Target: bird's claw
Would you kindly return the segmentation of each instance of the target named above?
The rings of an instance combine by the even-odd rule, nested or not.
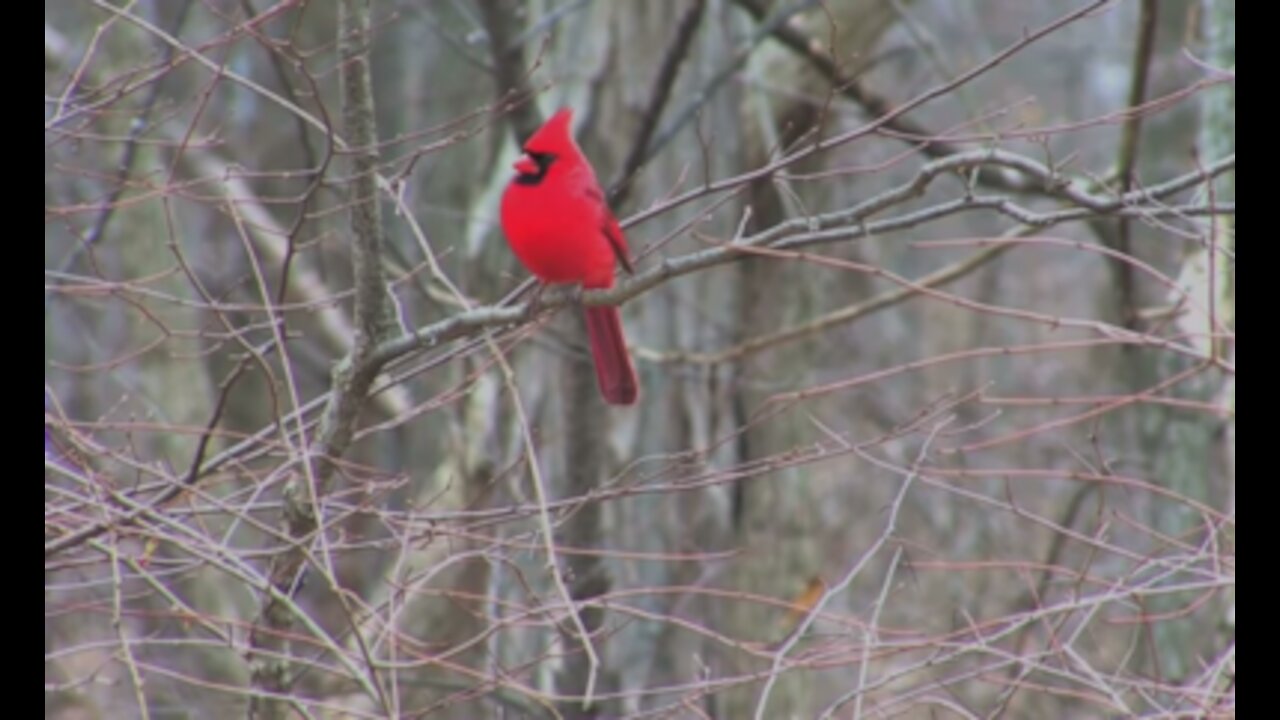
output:
[[[526,316],[531,318],[537,316],[541,309],[541,298],[547,284],[539,282],[534,288],[529,298],[526,302]]]

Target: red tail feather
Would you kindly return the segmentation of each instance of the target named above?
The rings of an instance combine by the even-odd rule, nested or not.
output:
[[[586,308],[586,320],[589,342],[599,386],[602,394],[608,403],[618,405],[630,405],[636,402],[638,391],[638,382],[624,339],[618,308],[612,306],[596,306]]]

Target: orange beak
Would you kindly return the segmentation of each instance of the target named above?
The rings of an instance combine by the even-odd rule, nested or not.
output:
[[[525,153],[513,165],[514,169],[519,173],[523,175],[535,175],[539,172],[539,168],[536,162]]]

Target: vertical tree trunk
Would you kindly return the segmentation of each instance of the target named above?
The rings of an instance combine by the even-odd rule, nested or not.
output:
[[[799,594],[822,569],[816,530],[822,525],[806,468],[774,471],[740,481],[734,489],[733,518],[738,545],[745,553],[729,577],[736,591],[788,601]],[[774,145],[786,149],[802,138],[808,143],[829,132],[835,121],[825,115],[822,100],[837,90],[809,64],[789,53],[776,57],[765,51],[753,58],[753,66],[772,86],[795,88],[795,100],[771,101],[771,114],[760,113],[761,98],[748,95],[740,112],[748,129],[747,159],[751,167],[765,164]],[[828,305],[832,296],[813,281],[814,266],[754,257],[736,264],[739,303],[735,321],[736,342],[787,326]],[[731,371],[736,426],[746,426],[751,413],[759,409],[771,391],[755,388],[808,367],[825,340],[820,336],[735,362]],[[885,3],[853,2],[833,7],[836,37],[831,40],[841,61],[864,62],[894,20],[892,9]],[[738,439],[736,463],[748,463],[796,448],[805,437],[799,417],[788,414],[752,426]],[[734,602],[726,615],[728,635],[743,641],[771,644],[782,640],[788,631],[785,610],[748,601]],[[812,716],[817,709],[810,705],[813,677],[808,672],[783,675],[772,690],[764,717]],[[790,218],[791,211],[775,178],[765,177],[751,185],[748,200],[752,213],[749,232],[755,232]],[[762,684],[754,682],[727,692],[716,707],[725,717],[752,717],[758,703]],[[729,658],[728,672],[741,674],[766,670],[769,662],[741,654]],[[808,34],[826,39],[832,32],[825,14],[808,15]],[[777,133],[766,132],[765,123],[771,123]]]
[[[565,438],[562,476],[553,485],[559,497],[585,497],[600,484],[608,456],[608,409],[600,399],[589,354],[573,353],[563,359],[559,389],[562,397],[562,418]],[[610,591],[610,579],[602,556],[591,553],[571,553],[560,558],[566,584],[575,603],[590,600]],[[582,696],[586,692],[591,671],[588,655],[573,623],[567,620],[561,623],[561,645],[564,655],[563,664],[555,679],[556,690],[564,695]],[[601,523],[602,503],[586,502],[573,511],[564,523],[556,544],[578,549],[602,549],[604,545]],[[604,636],[597,634],[605,622],[605,611],[597,605],[580,610],[582,625],[591,636],[590,640],[602,661],[607,657],[604,651]],[[618,714],[617,710],[597,701],[586,709],[578,700],[562,703],[560,711],[567,718],[609,717]],[[585,348],[585,324],[579,311],[572,309],[562,325],[575,327],[574,337]],[[598,669],[594,693],[608,692],[617,686],[607,665]]]

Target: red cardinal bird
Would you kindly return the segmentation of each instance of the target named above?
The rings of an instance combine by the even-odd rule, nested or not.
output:
[[[593,170],[571,135],[572,110],[561,109],[524,143],[524,155],[513,165],[517,173],[505,191],[501,203],[501,223],[511,249],[524,266],[543,282],[580,284],[587,290],[613,287],[615,261],[631,272],[627,243],[617,220],[606,204]],[[601,393],[608,403],[628,406],[637,400],[638,381],[627,349],[617,306],[592,306],[585,309],[588,338]]]

